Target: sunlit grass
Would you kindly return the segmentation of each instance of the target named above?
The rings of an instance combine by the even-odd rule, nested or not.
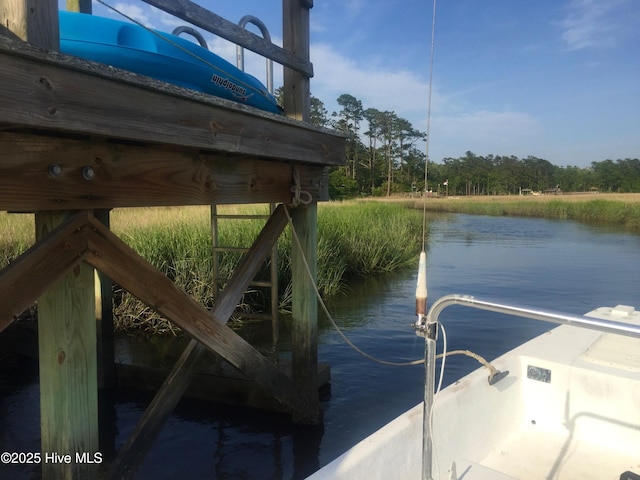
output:
[[[27,249],[33,244],[35,239],[34,214],[17,214],[4,212],[0,212],[0,269]]]
[[[472,214],[477,215],[537,217],[556,219],[566,219],[585,222],[616,224],[632,229],[640,229],[640,194],[582,194],[584,195],[504,196],[455,197],[411,201],[411,205],[417,208],[424,208],[428,211]]]
[[[415,264],[421,244],[422,213],[400,205],[355,201],[321,204],[318,213],[318,287],[322,295],[327,297],[345,292],[350,281],[399,269]],[[200,207],[115,209],[111,213],[111,229],[139,254],[160,270],[201,304],[211,308],[213,304],[214,291],[210,207]],[[137,329],[155,332],[175,331],[175,327],[129,294],[116,286],[114,296],[116,327],[119,331]],[[0,220],[2,254],[0,266],[4,266],[33,243],[33,216],[1,215]],[[218,223],[219,246],[249,247],[265,224],[265,219],[220,219]],[[287,227],[277,244],[278,258],[280,309],[288,310],[291,298],[291,233]],[[265,215],[269,213],[267,205],[218,206],[218,214],[236,215],[240,214]],[[219,255],[219,277],[229,278],[240,258],[240,253],[229,252]],[[267,301],[268,295],[257,288],[243,300],[254,308],[268,308]],[[267,279],[269,266],[265,264],[259,274],[259,279]]]

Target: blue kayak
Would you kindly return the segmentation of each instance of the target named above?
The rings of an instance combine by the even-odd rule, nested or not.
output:
[[[60,48],[63,53],[102,63],[191,89],[259,108],[272,113],[282,113],[274,97],[270,94],[261,82],[210,51],[186,39],[166,33],[158,32],[163,38],[138,25],[86,14],[64,11],[60,11]]]

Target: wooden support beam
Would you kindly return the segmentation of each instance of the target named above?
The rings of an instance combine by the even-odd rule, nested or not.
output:
[[[301,58],[310,59],[310,30],[309,7],[300,0],[283,0],[283,47]],[[309,122],[310,116],[310,77],[292,69],[284,68],[284,110],[286,116],[305,122]]]
[[[310,407],[302,400],[293,383],[262,355],[222,322],[214,317],[158,270],[153,267],[105,227],[94,220],[90,219],[93,233],[89,238],[89,252],[85,258],[86,262],[105,273],[126,290],[156,311],[179,326],[185,331],[205,345],[208,349],[223,356],[226,360],[255,381],[272,392],[275,397],[295,412],[304,412]]]
[[[98,388],[111,388],[115,383],[115,356],[112,287],[112,281],[105,275],[95,270],[95,314],[97,329],[98,380]],[[92,0],[66,0],[66,7],[67,11],[92,14]],[[109,229],[109,209],[102,209],[94,212],[97,219]]]
[[[294,121],[282,116],[122,70],[70,56],[38,50],[27,44],[0,35],[0,104],[0,124],[53,131],[156,143],[265,158],[323,165],[338,165],[343,163],[344,136],[335,132]]]
[[[262,385],[299,417],[316,406],[306,404],[289,379],[252,347],[225,326],[207,328],[210,322],[225,323],[286,225],[287,217],[283,206],[278,206],[257,239],[241,261],[211,313],[207,312],[163,275],[131,250],[88,212],[79,212],[54,229],[50,225],[64,215],[57,213],[37,213],[40,226],[38,238],[48,235],[0,274],[0,290],[3,294],[2,305],[11,305],[14,295],[26,306],[32,303],[35,295],[44,290],[72,268],[73,272],[48,295],[42,296],[40,361],[45,377],[51,381],[43,387],[46,396],[65,387],[72,390],[80,386],[89,388],[79,391],[67,391],[65,399],[77,399],[82,392],[80,403],[56,418],[64,418],[70,428],[79,428],[68,416],[68,412],[91,406],[96,393],[95,325],[92,308],[93,274],[83,261],[103,271],[132,293],[200,340],[208,349],[219,353],[250,378]],[[134,445],[148,446],[190,382],[200,369],[205,348],[198,342],[192,340],[153,403],[154,408],[148,411]],[[75,373],[76,377],[82,373],[83,382],[67,381],[65,370],[60,374],[48,368],[53,354],[61,366],[75,357],[74,365],[93,364],[92,368]],[[69,319],[73,314],[64,310],[66,304],[84,308],[78,311],[86,320],[80,324],[89,328],[79,336],[79,323],[49,321],[44,324],[42,318]],[[43,442],[62,428],[51,421],[52,415],[43,409]],[[83,414],[82,421],[90,433],[94,431],[93,422]],[[68,403],[57,403],[51,407],[58,411]],[[61,292],[74,298],[60,301]],[[94,446],[85,444],[85,452],[95,451]],[[72,448],[67,443],[57,447]]]
[[[100,389],[114,387],[116,379],[115,354],[114,331],[113,304],[113,282],[109,277],[96,269],[95,274],[95,314],[97,333],[98,379],[98,386]],[[110,227],[110,209],[100,209],[94,211],[94,215],[97,221],[101,222],[108,230]]]
[[[30,306],[54,284],[59,281],[69,272],[82,262],[87,246],[87,232],[85,227],[88,216],[86,212],[80,212],[68,219],[51,231],[50,235],[38,242],[0,272],[0,331],[4,330],[13,320],[17,316]]]
[[[0,26],[4,27],[5,32],[39,47],[50,50],[59,50],[59,27],[57,2],[50,0],[3,0],[0,4]]]
[[[96,376],[96,328],[94,314],[94,276],[91,268],[82,264],[76,264],[71,271],[38,299],[41,452],[43,456],[54,452],[59,455],[68,455],[73,461],[65,463],[42,461],[42,476],[45,480],[56,478],[93,478],[96,474],[96,464],[75,461],[76,454],[95,454],[98,450],[98,409]],[[40,48],[50,50],[59,50],[58,13],[57,0],[5,0],[0,6],[0,24],[15,36]],[[36,239],[42,239],[64,221],[66,213],[36,212]],[[42,272],[47,280],[40,282],[41,286],[68,266],[68,256],[62,255],[64,259],[59,269],[52,272]],[[41,267],[48,262],[41,258],[35,258],[36,266]],[[2,92],[9,87],[3,84]],[[29,264],[28,259],[21,265]]]
[[[192,339],[148,407],[129,438],[113,462],[107,475],[107,479],[117,479],[133,477],[165,422],[192,381],[207,363],[207,350],[202,343]],[[212,320],[226,323],[249,284],[267,257],[272,246],[276,244],[277,240],[287,224],[287,218],[281,204],[274,212],[249,250],[243,257],[224,290],[219,296],[212,313]]]
[[[93,478],[97,473],[97,464],[77,461],[76,454],[87,454],[92,458],[99,450],[97,380],[96,335],[94,286],[94,272],[90,266],[81,263],[74,266],[73,270],[38,299],[38,324],[41,436],[41,451],[43,456],[49,453],[68,455],[71,461],[61,463],[42,460],[42,475],[44,479],[81,478]],[[66,216],[65,212],[37,212],[36,217],[36,239],[44,239]],[[44,278],[51,278],[48,272],[41,272]]]
[[[292,281],[293,291],[292,310],[293,322],[292,345],[292,369],[293,379],[298,389],[304,393],[306,401],[316,407],[303,415],[293,419],[303,424],[317,424],[321,422],[321,415],[317,389],[317,302],[312,283],[316,277],[317,249],[317,205],[314,201],[309,205],[300,205],[292,210],[293,226],[298,234],[302,249],[292,245]],[[303,58],[309,58],[309,14],[310,2],[299,0],[283,0],[283,40],[284,48]],[[310,82],[308,77],[298,72],[285,68],[284,73],[284,82],[285,114],[289,117],[308,122],[310,117]],[[309,277],[304,258],[310,269],[312,278]]]
[[[201,152],[195,149],[176,149],[159,146],[138,146],[85,139],[58,138],[49,136],[0,132],[0,210],[76,209],[172,205],[209,205],[213,203],[288,203],[291,199],[291,165],[285,162],[261,160],[243,155],[230,155]],[[322,166],[300,165],[300,187],[317,200],[328,200],[328,179]],[[91,169],[92,175],[86,176],[86,169]]]
[[[296,422],[303,424],[316,424],[321,423],[321,415],[317,387],[318,360],[317,355],[317,300],[313,283],[317,277],[317,203],[305,206],[300,206],[292,210],[292,222],[301,245],[296,245],[294,240],[292,247],[292,284],[293,288],[292,311],[292,378],[299,391],[304,392],[306,401],[315,407],[299,417],[293,417]]]

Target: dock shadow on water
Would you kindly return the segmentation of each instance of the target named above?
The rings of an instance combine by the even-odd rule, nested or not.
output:
[[[171,479],[186,476],[191,479],[303,479],[367,434],[374,424],[376,428],[403,411],[406,404],[400,395],[394,395],[395,408],[389,409],[389,402],[371,401],[377,395],[391,393],[397,388],[394,384],[378,385],[386,376],[345,345],[325,318],[320,318],[319,357],[336,371],[331,384],[320,391],[324,414],[324,424],[316,427],[295,426],[289,415],[187,398],[183,398],[163,428],[135,478]],[[380,354],[376,339],[408,335],[415,346],[409,354],[413,358],[422,354],[421,342],[414,338],[409,328],[413,313],[411,271],[379,278],[374,278],[351,287],[347,296],[334,300],[330,307],[347,333],[366,350]],[[34,358],[7,355],[0,368],[0,451],[40,452],[38,361]],[[155,393],[131,388],[118,388],[99,392],[100,451],[104,459],[102,473],[128,438]],[[116,361],[170,369],[186,345],[188,338],[123,336],[116,340]],[[249,322],[242,327],[240,334],[262,351],[272,355],[271,326],[269,322]],[[0,478],[23,479],[40,479],[40,465],[0,465]],[[291,358],[290,319],[285,316],[281,322],[281,339],[276,354],[282,362]],[[406,350],[401,343],[381,355],[408,359]],[[419,401],[419,389],[414,389],[412,403]],[[414,368],[416,386],[420,383],[421,374]],[[397,314],[400,303],[406,311]],[[371,406],[376,413],[372,419]]]
[[[135,478],[146,479],[182,478],[199,479],[267,479],[304,478],[319,468],[319,453],[324,427],[304,427],[293,424],[289,415],[189,398],[183,398],[163,427]],[[40,452],[40,427],[38,369],[37,359],[16,355],[3,354],[0,368],[0,450],[11,452]],[[127,387],[103,390],[99,392],[100,452],[104,460],[99,473],[105,474],[109,463],[128,438],[155,393]],[[147,342],[140,338],[124,337],[118,342],[116,359],[148,364],[156,359],[156,365],[169,368],[185,343],[185,338],[155,338]],[[41,477],[40,464],[9,465],[2,463],[0,467],[0,478],[15,479],[37,479]]]
[[[423,367],[396,367],[374,364],[349,348],[320,313],[318,360],[331,366],[331,388],[323,395],[324,421],[322,427],[298,427],[285,415],[184,398],[163,428],[136,477],[142,479],[302,479],[404,411],[422,401],[424,372]],[[457,293],[498,298],[508,301],[579,314],[600,306],[610,306],[637,301],[640,288],[640,236],[603,227],[591,227],[571,222],[459,215],[450,215],[433,219],[428,254],[429,303],[446,294]],[[403,362],[424,357],[424,342],[408,327],[415,319],[415,269],[351,285],[347,295],[329,301],[329,309],[347,336],[365,352],[386,360]],[[0,354],[0,452],[40,452],[38,365],[35,359]],[[454,307],[442,314],[450,349],[469,349],[490,360],[551,327],[547,324],[501,318],[486,312],[472,312]],[[122,446],[155,393],[119,388],[100,395],[101,450],[107,463]],[[186,340],[169,338],[147,340],[124,338],[117,346],[120,359],[133,362],[152,361],[169,368]],[[270,348],[270,324],[248,323],[241,334],[264,352]],[[0,465],[0,479],[39,479],[40,465]],[[464,357],[450,357],[445,372],[445,385],[476,368],[475,362]],[[290,354],[288,320],[282,322],[278,355],[285,361]]]

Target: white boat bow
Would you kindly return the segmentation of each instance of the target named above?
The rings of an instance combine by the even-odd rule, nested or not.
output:
[[[640,312],[629,306],[599,308],[581,316],[550,314],[559,319],[537,318],[538,309],[525,309],[529,314],[515,314],[562,324],[503,355],[491,363],[500,371],[510,371],[509,375],[493,385],[488,385],[486,369],[481,368],[460,379],[440,392],[434,402],[431,429],[425,432],[423,426],[425,404],[421,403],[400,416],[309,477],[313,480],[326,479],[479,479],[546,479],[640,480]],[[497,311],[494,303],[463,296],[447,296],[458,304]],[[423,453],[430,450],[423,467]]]

